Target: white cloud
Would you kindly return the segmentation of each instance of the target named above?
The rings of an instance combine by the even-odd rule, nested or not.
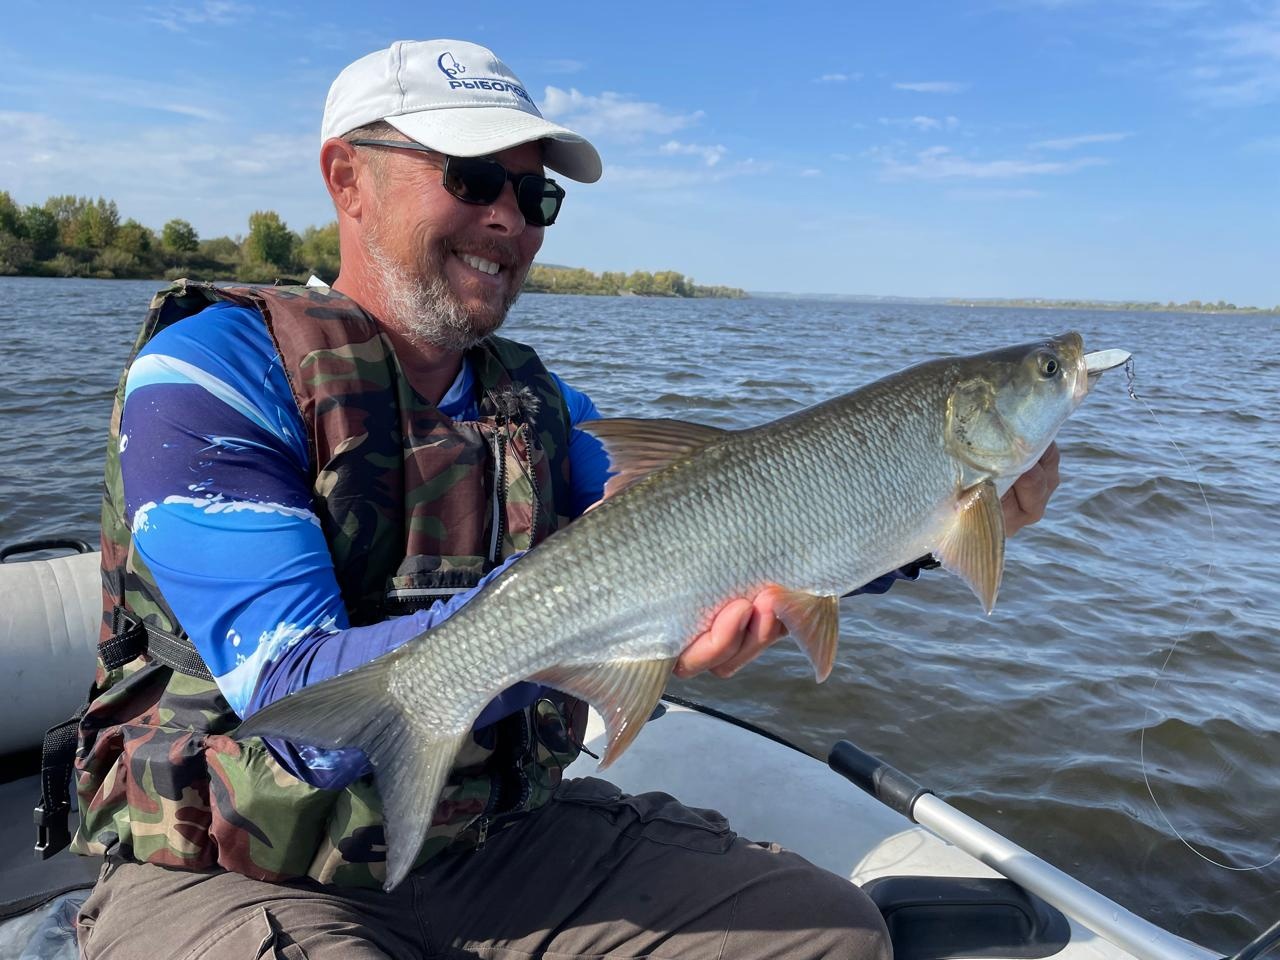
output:
[[[1066,174],[1088,167],[1102,165],[1106,161],[1096,158],[1079,158],[1071,161],[1055,162],[1022,159],[977,161],[954,155],[948,147],[936,146],[919,152],[912,161],[902,162],[893,155],[883,151],[872,151],[873,155],[882,163],[882,175],[888,180],[947,180],[970,179],[974,180],[1013,179],[1030,176]]]
[[[1251,154],[1256,153],[1270,154],[1271,153],[1280,154],[1280,136],[1265,137],[1246,142],[1242,148],[1243,152]]]
[[[967,83],[952,81],[925,81],[921,82],[897,82],[893,84],[894,89],[924,93],[957,94],[967,90],[971,86]]]
[[[650,189],[670,191],[689,187],[723,182],[741,177],[767,175],[774,171],[774,163],[747,159],[711,168],[707,167],[693,169],[675,170],[668,167],[634,166],[623,164],[610,164],[606,169],[602,184],[609,187],[622,185],[641,184]]]
[[[38,96],[37,91],[64,91],[72,88],[77,93],[69,103],[80,108],[86,100],[121,104],[129,108],[131,113],[150,110],[214,122],[222,122],[228,119],[227,114],[216,108],[220,105],[230,107],[222,93],[202,85],[198,79],[186,83],[162,82],[110,73],[52,70],[42,65],[34,69],[16,70],[18,83],[5,86],[19,96]],[[64,107],[63,112],[71,112],[70,108]]]
[[[232,0],[203,0],[203,2],[190,4],[171,4],[146,8],[143,13],[143,18],[173,32],[186,32],[190,27],[226,26],[251,19],[254,12],[252,7]]]
[[[333,218],[315,167],[316,143],[314,135],[259,134],[240,141],[193,138],[188,131],[167,127],[122,132],[117,139],[87,138],[77,129],[44,114],[0,112],[0,142],[7,144],[0,156],[0,181],[21,203],[37,203],[54,194],[103,195],[116,201],[123,219],[131,217],[155,229],[174,216],[182,216],[196,224],[202,235],[244,232],[251,209],[277,209],[295,230]],[[84,156],[94,156],[94,164],[84,164]]]
[[[800,175],[802,177],[817,177],[822,175],[822,171],[817,168],[808,168],[801,170]]]
[[[1225,55],[1237,58],[1259,58],[1280,61],[1280,7],[1267,20],[1237,25],[1223,29],[1219,35]]]
[[[707,166],[716,166],[727,152],[727,148],[722,145],[706,145],[683,143],[674,140],[670,140],[658,148],[660,152],[667,155],[689,155],[701,157]]]
[[[1251,21],[1238,23],[1201,33],[1204,48],[1201,54],[1202,62],[1190,71],[1190,93],[1196,99],[1211,106],[1222,107],[1244,107],[1262,105],[1280,100],[1280,5],[1275,5],[1270,13]]]
[[[884,126],[911,127],[922,132],[954,130],[960,125],[957,117],[949,115],[943,118],[937,118],[921,115],[908,118],[879,118],[878,122]]]
[[[712,174],[708,171],[697,169],[674,169],[663,167],[611,163],[605,169],[604,175],[600,183],[603,188],[638,184],[654,190],[672,190],[705,183],[712,179]]]
[[[697,123],[704,115],[702,111],[686,114],[670,111],[657,104],[629,99],[620,94],[607,91],[597,96],[584,94],[576,89],[565,90],[552,86],[546,86],[541,111],[549,118],[587,136],[602,135],[625,141],[633,141],[652,134],[668,135]]]
[[[1130,132],[1087,134],[1040,141],[1031,144],[1032,149],[1067,150],[1083,145],[1089,144],[1121,141],[1133,136]]]
[[[1031,188],[963,188],[950,191],[951,195],[962,198],[988,200],[1014,200],[1039,198],[1045,196],[1045,192]]]
[[[583,61],[565,58],[551,59],[537,62],[536,65],[543,73],[565,75],[579,73],[586,69],[587,64]]]
[[[826,73],[814,78],[814,83],[841,83],[860,80],[863,74],[856,73],[833,72]]]

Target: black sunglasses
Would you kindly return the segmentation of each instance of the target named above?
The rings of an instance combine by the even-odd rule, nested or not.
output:
[[[514,174],[497,161],[485,158],[464,158],[441,153],[416,143],[401,141],[373,139],[349,140],[352,145],[385,147],[435,154],[444,157],[442,185],[455,198],[470,204],[487,205],[496,202],[508,180],[513,184],[519,210],[530,225],[546,227],[554,223],[565,195],[564,189],[552,179],[537,174]]]

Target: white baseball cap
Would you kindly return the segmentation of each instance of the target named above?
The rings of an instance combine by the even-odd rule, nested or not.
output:
[[[388,48],[363,57],[346,67],[337,77],[329,90],[322,125],[322,142],[382,119],[420,144],[443,153],[463,157],[489,155],[530,141],[543,140],[545,166],[577,182],[596,182],[603,170],[598,151],[583,137],[544,119],[518,77],[488,49],[463,40],[396,41]]]

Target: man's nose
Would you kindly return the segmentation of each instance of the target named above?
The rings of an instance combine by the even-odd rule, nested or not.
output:
[[[500,194],[490,206],[488,227],[509,236],[518,236],[527,225],[523,215],[518,208],[514,185],[509,181],[504,185]]]

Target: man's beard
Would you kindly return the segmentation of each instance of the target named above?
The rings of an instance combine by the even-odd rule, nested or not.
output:
[[[389,258],[376,237],[368,237],[367,252],[376,272],[387,316],[382,319],[394,325],[412,341],[454,351],[464,351],[474,346],[501,326],[510,308],[519,296],[520,285],[516,285],[497,309],[487,306],[479,310],[468,310],[451,289],[444,274],[443,263],[448,253],[440,248],[414,272]]]

